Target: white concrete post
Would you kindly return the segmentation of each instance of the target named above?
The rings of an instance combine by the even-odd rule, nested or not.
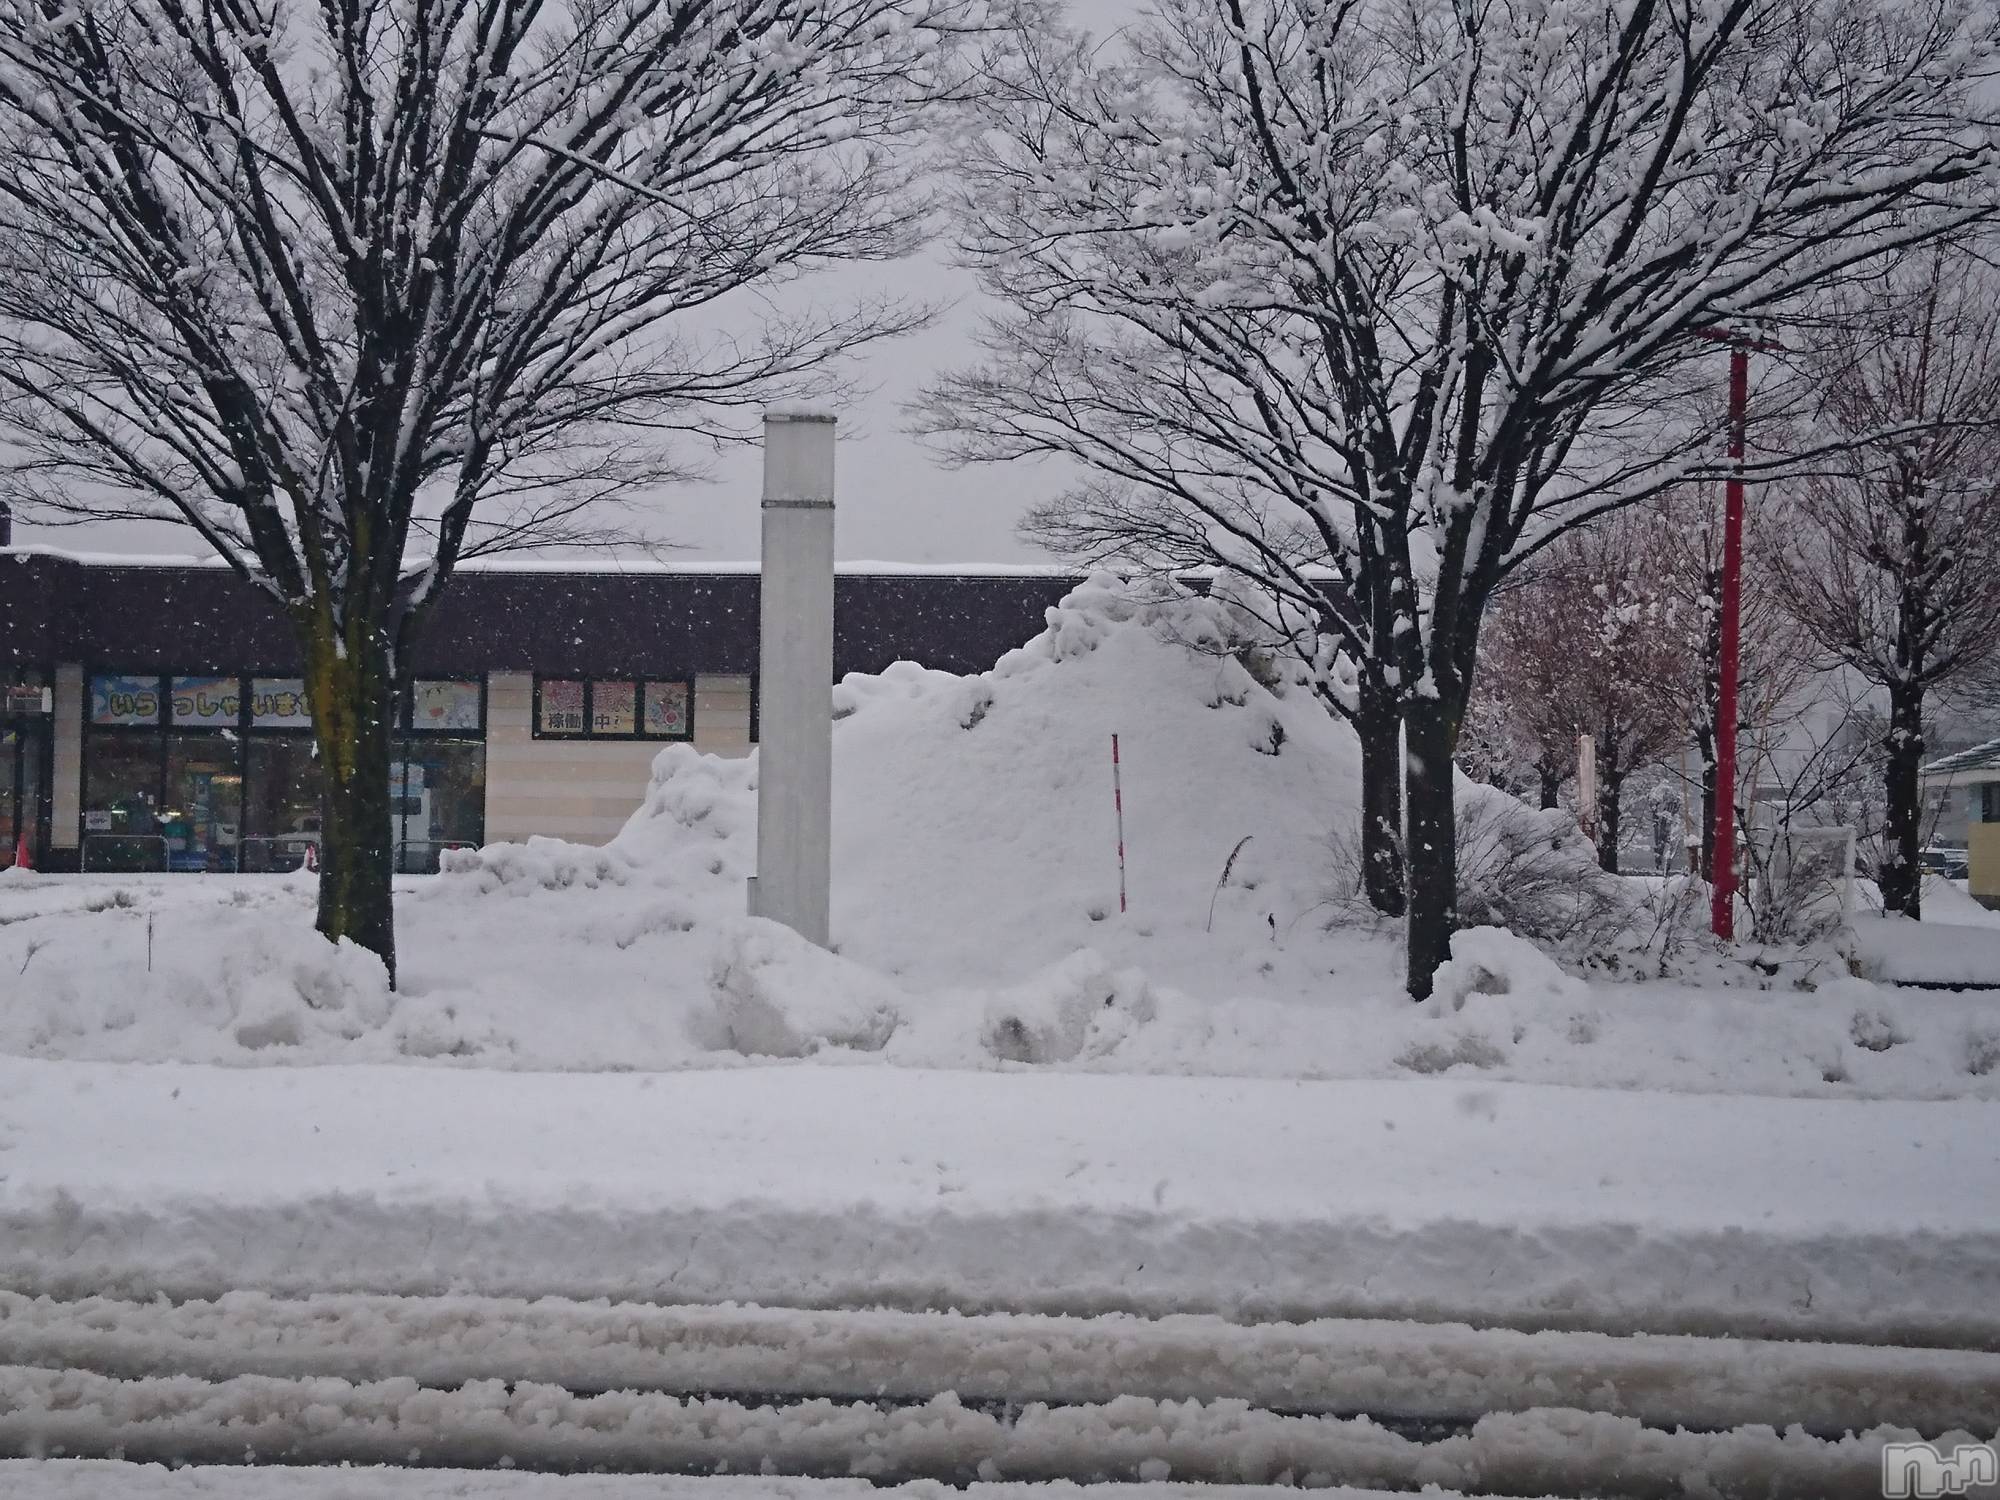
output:
[[[830,917],[831,691],[833,679],[834,417],[816,412],[767,412],[765,417],[760,624],[758,815],[758,872],[749,889],[750,912],[782,922],[821,947],[828,945]]]

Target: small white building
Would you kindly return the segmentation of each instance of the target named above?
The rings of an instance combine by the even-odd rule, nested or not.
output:
[[[1984,905],[2000,910],[2000,738],[1937,759],[1922,769],[1922,786],[1927,801],[1949,794],[1955,801],[1962,793],[1970,807],[1970,820],[1966,826],[1969,892]]]

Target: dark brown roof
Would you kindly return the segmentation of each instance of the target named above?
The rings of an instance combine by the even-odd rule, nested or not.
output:
[[[473,675],[495,670],[614,674],[749,673],[756,665],[759,579],[754,572],[705,569],[560,570],[555,568],[466,570],[453,580],[419,643],[415,671],[440,675]],[[213,566],[96,560],[43,551],[0,553],[0,665],[46,665],[65,660],[128,669],[296,669],[297,650],[273,603],[225,569]],[[958,673],[982,670],[1042,629],[1045,611],[1081,580],[1075,575],[1015,570],[1008,572],[843,572],[836,577],[835,672],[878,672],[899,658]]]

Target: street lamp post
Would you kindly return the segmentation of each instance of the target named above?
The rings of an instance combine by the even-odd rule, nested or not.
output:
[[[1711,926],[1716,938],[1733,939],[1737,882],[1735,849],[1736,752],[1740,667],[1740,611],[1744,493],[1743,469],[1746,452],[1748,409],[1748,367],[1750,351],[1778,348],[1741,333],[1720,329],[1700,330],[1698,335],[1730,346],[1727,455],[1730,464],[1726,481],[1719,633],[1718,696],[1715,718],[1716,772],[1712,874]]]

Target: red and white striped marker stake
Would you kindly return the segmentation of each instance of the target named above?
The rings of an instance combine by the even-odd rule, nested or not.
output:
[[[1119,873],[1119,909],[1122,915],[1127,910],[1125,851],[1123,831],[1122,792],[1118,735],[1114,732],[1111,737],[1114,792],[1117,828],[1117,846]]]

